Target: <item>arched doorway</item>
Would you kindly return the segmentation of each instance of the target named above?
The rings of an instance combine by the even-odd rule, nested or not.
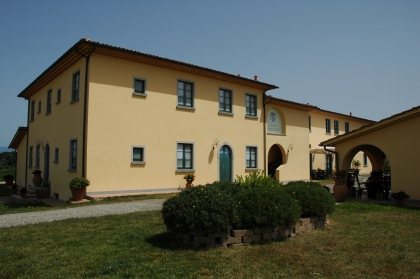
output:
[[[232,180],[232,151],[230,147],[226,145],[224,145],[220,148],[219,153],[219,180],[222,181],[226,181],[231,182]]]
[[[268,154],[268,175],[273,176],[271,177],[276,178],[276,171],[278,167],[284,163],[283,154],[282,150],[281,149],[278,145],[274,145],[270,147]]]
[[[50,160],[50,150],[48,142],[45,147],[44,156],[44,176],[43,178],[44,184],[49,184],[50,178],[49,178]]]

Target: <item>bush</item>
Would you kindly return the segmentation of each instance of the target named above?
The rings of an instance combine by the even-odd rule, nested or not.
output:
[[[250,173],[244,177],[242,176],[237,176],[234,182],[236,184],[246,189],[248,189],[256,187],[277,187],[282,185],[280,182],[274,179],[270,176],[265,175],[264,171],[262,170],[258,170],[258,171]]]
[[[186,189],[177,195],[165,201],[162,210],[162,216],[165,224],[168,230],[174,233],[181,233],[198,232],[203,234],[228,231],[234,222],[234,201],[233,196],[226,191],[220,191],[221,185],[215,185],[209,184],[206,186],[198,186]]]
[[[289,225],[295,223],[299,218],[301,214],[301,210],[298,204],[283,190],[277,187],[255,187],[238,193],[236,196],[237,226],[239,228],[253,228],[263,226]]]
[[[90,185],[90,181],[85,178],[81,177],[75,177],[70,181],[69,186],[71,188],[84,188]]]
[[[314,182],[295,181],[289,183],[283,187],[284,189],[292,198],[298,202],[302,210],[302,217],[320,216],[324,216],[332,213],[335,207],[335,201],[333,197],[330,193],[325,190],[325,188],[318,183]]]

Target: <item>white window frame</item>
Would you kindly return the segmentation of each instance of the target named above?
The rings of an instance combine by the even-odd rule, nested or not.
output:
[[[189,142],[180,141],[176,142],[176,157],[175,155],[176,161],[175,159],[176,167],[176,172],[195,172],[194,165],[195,167],[195,146],[194,142]],[[191,163],[191,168],[178,168],[178,146],[179,144],[186,145],[190,145],[192,146],[191,157],[192,162]],[[183,159],[184,161],[184,158]]]
[[[245,149],[245,166],[246,170],[257,170],[258,168],[258,146],[251,145],[247,145]],[[255,166],[253,167],[248,165],[248,148],[251,152],[251,148],[253,150],[255,150]]]
[[[245,114],[247,118],[258,118],[258,95],[250,93],[246,93],[245,96]],[[255,114],[249,114],[248,111],[248,107],[250,111],[252,109],[249,107],[247,105],[247,97],[251,97],[255,98]]]
[[[133,95],[146,97],[147,95],[146,91],[147,81],[146,79],[138,77],[133,77]],[[141,81],[143,84],[143,92],[137,92],[135,87],[136,83],[136,81]]]
[[[146,150],[145,146],[137,145],[132,145],[131,148],[131,164],[146,164]],[[137,149],[141,149],[142,151],[142,161],[135,161],[134,158],[134,151],[135,147]]]

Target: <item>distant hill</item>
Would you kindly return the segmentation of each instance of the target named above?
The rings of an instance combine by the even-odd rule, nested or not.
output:
[[[4,146],[0,146],[0,153],[5,152],[9,152],[13,151],[13,149],[9,149],[9,148]]]

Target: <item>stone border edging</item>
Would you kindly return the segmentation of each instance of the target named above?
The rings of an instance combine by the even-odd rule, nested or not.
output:
[[[207,247],[211,248],[216,247],[241,246],[264,241],[270,241],[280,239],[289,238],[302,233],[315,229],[321,228],[329,223],[328,217],[328,216],[319,217],[301,218],[299,222],[286,228],[285,226],[267,227],[260,227],[252,229],[238,230],[232,230],[225,232],[204,235],[199,233],[177,234],[177,240],[182,243],[196,247]]]

